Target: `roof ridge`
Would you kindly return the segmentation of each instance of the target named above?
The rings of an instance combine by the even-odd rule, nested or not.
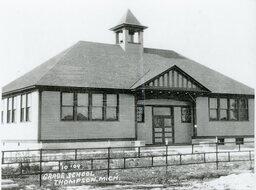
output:
[[[130,89],[140,80],[149,73],[151,69],[149,69],[149,70],[136,80],[129,88]]]
[[[62,54],[58,61],[56,61],[55,65],[54,63],[52,67],[39,78],[35,84],[36,86],[43,78],[44,76],[45,78],[45,74],[46,76],[48,72],[49,73],[54,67],[55,69],[55,66],[59,64],[61,60],[63,60],[65,56],[66,55],[76,46],[81,43],[80,42],[79,40],[78,42],[64,51],[59,54]]]

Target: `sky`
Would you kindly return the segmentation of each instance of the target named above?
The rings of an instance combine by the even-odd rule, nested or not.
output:
[[[144,33],[144,46],[149,47],[173,50],[187,57],[254,88],[256,87],[256,0],[136,0],[35,0],[0,0],[0,56],[1,60],[0,81],[0,88],[13,80],[29,71],[70,46],[81,40],[108,43],[114,43],[115,35],[108,29],[116,25],[127,9],[130,9],[140,22],[149,27]]]

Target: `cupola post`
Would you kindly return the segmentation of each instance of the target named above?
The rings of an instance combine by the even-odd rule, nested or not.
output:
[[[142,55],[143,51],[143,32],[147,27],[142,25],[136,18],[129,9],[128,9],[126,13],[118,24],[114,27],[109,30],[111,30],[115,32],[116,38],[116,44],[118,44],[123,48],[126,53],[133,54],[137,54]]]

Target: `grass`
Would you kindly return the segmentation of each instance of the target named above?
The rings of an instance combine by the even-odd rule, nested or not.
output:
[[[111,171],[110,175],[119,177],[119,181],[116,181],[109,183],[104,182],[99,184],[89,184],[95,187],[101,186],[109,186],[111,187],[118,184],[123,185],[132,184],[137,185],[141,184],[146,185],[161,184],[165,187],[185,187],[190,185],[195,182],[199,183],[210,180],[210,179],[217,178],[221,176],[225,176],[234,173],[239,173],[245,170],[252,169],[252,165],[248,162],[236,162],[232,163],[220,163],[218,171],[215,164],[203,164],[193,165],[175,166],[171,166],[167,168],[167,173],[165,167],[154,168],[148,169],[131,169],[125,170]],[[14,181],[20,184],[20,188],[24,188],[24,190],[26,186],[33,184],[30,189],[46,190],[47,189],[55,190],[66,189],[63,187],[55,187],[50,184],[49,181],[43,181],[44,186],[40,188],[39,185],[38,176],[28,176],[30,177],[18,178],[14,178]],[[104,172],[95,172],[95,175],[99,175],[103,176],[107,174]]]

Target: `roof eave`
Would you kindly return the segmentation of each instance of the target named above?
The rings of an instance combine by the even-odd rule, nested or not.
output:
[[[124,24],[120,24],[116,26],[109,29],[109,30],[114,31],[116,31],[122,28],[126,28],[131,27],[136,29],[136,28],[140,30],[143,30],[149,28],[146,26],[141,25],[137,25],[126,23],[122,23]]]

